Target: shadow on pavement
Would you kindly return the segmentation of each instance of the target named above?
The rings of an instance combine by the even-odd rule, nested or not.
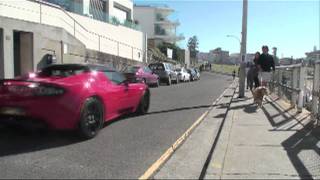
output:
[[[273,103],[269,103],[267,107],[262,107],[263,111],[270,123],[275,129],[269,131],[275,132],[279,131],[294,131],[295,133],[282,142],[281,145],[284,147],[291,162],[294,167],[299,175],[300,179],[312,179],[314,175],[320,176],[320,149],[319,145],[320,139],[320,128],[314,128],[312,121],[310,121],[305,125],[301,122],[307,120],[308,116],[301,118],[300,120],[296,119],[296,115],[294,116],[287,113],[288,111],[292,110],[292,107],[283,110],[278,107]],[[275,119],[280,117],[281,121],[276,121]],[[300,128],[296,128],[299,124]],[[284,130],[281,126],[285,126]]]
[[[292,118],[294,117],[287,115],[287,111],[288,112],[294,108],[292,107],[288,108],[285,110],[284,111],[280,109],[273,103],[267,103],[271,106],[267,106],[274,109],[274,110],[278,112],[272,116],[269,111],[268,111],[264,105],[262,108],[262,109],[264,113],[267,117],[267,118],[272,126],[280,126],[294,119]],[[277,118],[278,116],[282,116],[284,118],[281,121],[277,122],[275,120],[276,116]]]
[[[319,170],[320,168],[320,164],[319,160],[320,154],[320,147],[317,146],[320,140],[319,137],[312,136],[315,134],[319,134],[320,128],[314,128],[313,123],[309,122],[302,130],[298,131],[293,135],[286,140],[282,142],[282,145],[287,152],[288,156],[295,168],[299,175],[300,179],[310,179],[314,178],[312,175],[320,176]]]
[[[5,126],[0,128],[0,157],[4,156],[32,152],[52,148],[63,146],[80,142],[82,141],[76,134],[74,131],[45,131],[47,132],[32,131],[16,127],[7,127]]]
[[[166,110],[156,111],[150,112],[144,115],[150,115],[154,114],[167,113],[169,112],[180,111],[194,109],[210,108],[213,107],[220,105],[221,104],[216,104],[218,105],[203,105],[195,106],[185,107],[170,109]]]
[[[256,112],[258,108],[256,104],[252,103],[250,104],[235,106],[234,106],[229,109],[234,109],[232,110],[239,109],[243,109],[243,111],[250,114],[252,113],[256,113]]]
[[[246,101],[250,99],[251,99],[253,98],[244,97],[246,98],[241,98],[233,99],[232,102],[233,103],[237,102]]]

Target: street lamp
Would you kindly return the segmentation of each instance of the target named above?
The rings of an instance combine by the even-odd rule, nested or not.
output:
[[[235,39],[238,40],[240,46],[240,50],[239,59],[241,63],[241,56],[242,58],[241,53],[241,43],[240,38],[236,37],[238,36],[232,35],[226,35],[226,37],[230,37]]]
[[[226,35],[227,37],[231,37],[236,39],[240,42],[239,43],[241,47],[241,43],[240,38],[236,37],[238,36],[232,35]]]

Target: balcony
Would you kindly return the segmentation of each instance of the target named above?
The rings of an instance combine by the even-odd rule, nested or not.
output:
[[[127,19],[122,21],[118,18],[109,14],[105,12],[101,8],[102,7],[106,5],[102,4],[99,5],[101,6],[96,7],[91,6],[86,10],[89,12],[85,13],[84,11],[84,7],[82,3],[74,2],[76,1],[64,0],[46,0],[44,1],[48,3],[46,4],[53,4],[58,6],[62,9],[66,10],[66,11],[74,13],[91,18],[100,21],[118,26],[123,26],[136,30],[140,30],[140,28],[136,22],[130,19]],[[101,2],[105,3],[104,1]]]
[[[167,31],[164,29],[157,29],[159,30],[155,31],[155,35],[154,38],[157,39],[161,39],[167,42],[171,42],[169,43],[176,42],[182,40],[186,39],[185,38],[183,35],[183,34],[176,35],[174,32]]]

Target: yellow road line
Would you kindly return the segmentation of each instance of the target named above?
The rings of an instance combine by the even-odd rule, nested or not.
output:
[[[139,177],[139,180],[143,180],[148,179],[163,165],[174,152],[186,139],[191,133],[193,129],[199,125],[205,118],[209,112],[210,108],[200,116],[184,134],[183,132],[183,135],[175,141],[171,147],[167,149],[165,153],[156,161],[151,165],[143,175]],[[212,105],[213,105],[217,104],[226,92],[234,83],[232,83],[229,87],[225,89],[223,93],[214,101]]]
[[[210,111],[206,111],[206,112],[202,114],[192,126],[179,138],[176,141],[171,147],[167,149],[165,153],[153,164],[150,167],[139,179],[141,180],[148,179],[158,170],[161,166],[173,153],[182,143],[188,136],[193,129],[201,122],[208,113]]]

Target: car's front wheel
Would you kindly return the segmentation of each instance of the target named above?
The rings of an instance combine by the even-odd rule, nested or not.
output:
[[[146,91],[144,95],[141,98],[138,106],[136,112],[136,114],[141,115],[142,115],[148,112],[150,104],[150,92],[148,91]]]
[[[104,111],[102,103],[96,98],[92,97],[90,98],[89,98],[85,101],[81,110],[79,126],[79,133],[82,137],[86,139],[90,139],[96,136],[101,128],[102,128],[104,121]]]

